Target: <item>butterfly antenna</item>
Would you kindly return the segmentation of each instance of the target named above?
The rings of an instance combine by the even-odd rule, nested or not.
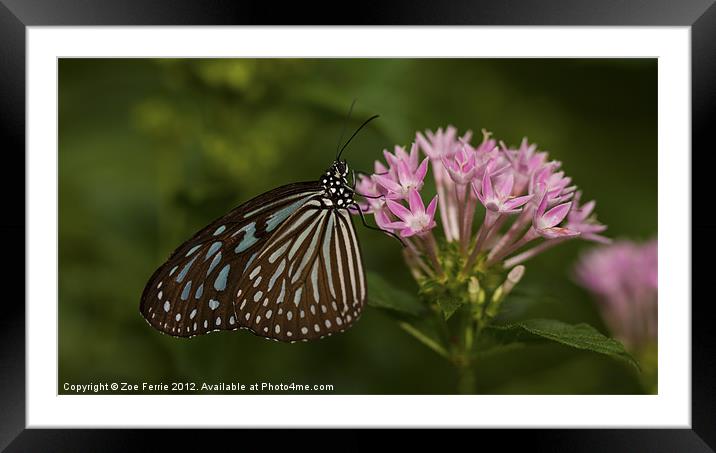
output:
[[[339,160],[341,156],[343,151],[351,141],[358,133],[358,132],[370,122],[375,119],[379,117],[379,115],[373,115],[361,124],[353,134],[343,146],[338,153],[335,160]]]
[[[349,121],[352,114],[353,108],[357,101],[357,99],[353,99],[347,114],[345,118],[339,138],[336,147],[338,155],[340,149],[341,143],[347,127],[348,121]]]

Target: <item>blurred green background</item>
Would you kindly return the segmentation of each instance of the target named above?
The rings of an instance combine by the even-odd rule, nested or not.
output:
[[[244,331],[216,333],[188,340],[171,338],[152,329],[139,314],[139,297],[148,278],[175,247],[216,217],[257,194],[289,182],[315,179],[331,162],[349,104],[358,98],[349,130],[372,113],[382,116],[354,140],[345,155],[352,166],[369,171],[383,149],[411,143],[417,130],[454,124],[461,131],[487,129],[506,142],[517,145],[525,135],[563,163],[563,167],[584,192],[584,200],[595,199],[600,220],[609,225],[608,235],[615,238],[647,239],[657,234],[657,61],[653,59],[162,59],[60,59],[59,68],[59,393],[64,382],[79,383],[106,381],[149,382],[251,382],[334,384],[334,393],[454,393],[456,377],[451,366],[398,328],[390,318],[369,306],[358,324],[343,334],[312,343],[284,344],[266,341]],[[545,344],[486,359],[477,368],[477,387],[480,393],[641,393],[636,374],[624,365],[598,355]],[[570,272],[579,253],[593,244],[575,240],[529,261],[521,289],[537,297],[506,306],[505,318],[547,317],[569,322],[587,322],[608,334],[591,297],[573,283]],[[412,293],[417,289],[403,263],[398,242],[358,226],[367,268],[380,273]]]

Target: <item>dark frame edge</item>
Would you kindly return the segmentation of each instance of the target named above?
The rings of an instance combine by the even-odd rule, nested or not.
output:
[[[0,400],[0,451],[25,429],[25,395],[25,303],[15,303],[25,299],[25,196],[25,25],[4,4],[0,3],[0,128],[2,132],[6,174],[0,179],[0,188],[7,210],[0,223],[0,233],[4,238],[17,238],[7,243],[17,259],[15,266],[8,266],[7,281],[17,282],[17,293],[8,298],[14,302],[2,306],[9,311],[0,316]]]
[[[708,153],[713,147],[713,119],[716,115],[716,4],[712,4],[693,24],[691,30],[692,72],[692,145],[691,149],[692,189],[692,348],[692,429],[698,435],[712,448],[716,448],[716,339],[711,323],[711,297],[697,297],[696,284],[700,287],[707,285],[711,278],[709,271],[710,266],[699,265],[694,251],[699,250],[701,258],[712,255],[715,250],[712,238],[716,232],[716,223],[703,217],[697,218],[694,214],[698,206],[702,206],[706,193],[701,186],[706,184],[710,176],[706,171],[709,163],[713,163],[713,153]],[[700,165],[695,165],[697,150],[703,158]],[[697,243],[699,248],[693,247]]]
[[[515,442],[533,448],[539,445],[550,448],[567,447],[572,451],[625,451],[713,451],[710,447],[716,446],[716,386],[716,341],[707,314],[709,299],[704,299],[702,303],[692,304],[692,430],[551,430],[543,432],[536,430],[520,430],[520,439]],[[123,451],[134,445],[141,451],[148,435],[164,442],[170,439],[185,440],[185,436],[176,437],[149,430],[126,432],[115,430],[25,430],[25,318],[24,305],[15,304],[0,320],[0,362],[3,366],[0,376],[0,399],[3,409],[0,413],[0,451],[9,445],[9,451],[57,451],[60,444],[66,451],[82,451],[101,448],[105,451],[114,444]],[[0,1],[0,84],[2,91],[0,98],[0,126],[6,139],[5,149],[23,151],[12,156],[24,162],[25,136],[25,24]],[[711,4],[703,13],[689,16],[698,18],[692,25],[692,150],[713,147],[711,118],[716,114],[716,6]],[[16,215],[13,222],[5,218],[0,225],[2,233],[14,237],[25,234],[24,196],[10,207]],[[693,243],[703,236],[699,244],[709,244],[705,236],[714,237],[716,224],[693,219]],[[709,281],[708,268],[697,266],[694,260],[692,282]],[[2,179],[4,193],[17,194],[17,181]],[[504,442],[504,433],[486,430],[482,436]],[[698,173],[707,171],[708,165],[693,166],[692,179],[704,181],[710,178],[695,178]],[[694,189],[692,203],[695,208],[704,196]],[[14,271],[18,282],[25,266]],[[20,16],[29,23],[38,23],[37,19]],[[25,246],[18,241],[11,246],[18,249]],[[80,23],[91,24],[86,17]],[[23,171],[21,184],[25,188]],[[517,18],[514,23],[523,23]]]

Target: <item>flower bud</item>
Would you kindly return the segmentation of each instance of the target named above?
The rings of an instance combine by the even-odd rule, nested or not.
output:
[[[506,279],[494,292],[490,303],[486,310],[486,314],[491,318],[497,315],[502,302],[524,275],[525,269],[524,265],[518,265],[509,272]]]
[[[468,284],[468,297],[470,302],[474,304],[478,302],[479,293],[481,288],[480,287],[479,280],[474,276],[469,279]]]

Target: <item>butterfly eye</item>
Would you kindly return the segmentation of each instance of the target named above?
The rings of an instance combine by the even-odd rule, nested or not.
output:
[[[337,161],[334,165],[335,172],[337,177],[344,177],[348,174],[348,170],[347,163],[344,161]]]

